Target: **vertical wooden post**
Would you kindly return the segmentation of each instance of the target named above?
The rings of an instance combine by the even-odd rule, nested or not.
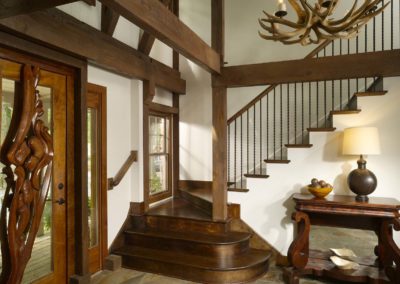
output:
[[[75,95],[75,145],[74,149],[75,153],[75,207],[75,265],[75,275],[71,276],[70,283],[89,283],[86,281],[90,281],[89,262],[88,254],[89,242],[88,209],[87,172],[88,172],[87,149],[87,105],[86,101],[87,81],[87,67],[83,65],[80,71],[80,77],[77,81]]]
[[[176,196],[178,195],[179,179],[180,175],[179,168],[179,128],[179,113],[173,115],[172,126],[173,132],[172,136],[173,146],[172,154],[173,160],[173,195]],[[173,68],[179,71],[179,53],[173,50]],[[179,18],[179,0],[172,0],[172,12]],[[173,107],[179,108],[179,94],[173,92]]]
[[[143,165],[144,171],[143,169],[144,195],[144,209],[146,212],[149,208],[150,203],[149,199],[150,187],[149,189],[150,184],[149,183],[150,178],[149,173],[149,121],[148,123],[149,117],[149,108],[148,103],[151,103],[155,95],[155,85],[153,80],[144,80],[143,83],[143,142]]]
[[[225,86],[212,87],[212,117],[213,127],[212,131],[213,147],[213,183],[212,187],[213,193],[213,220],[226,220],[228,216],[227,215],[227,166],[226,162],[227,154],[227,90]],[[221,66],[223,65],[224,59],[224,0],[212,0],[212,47],[220,54]],[[214,85],[214,81],[219,75],[212,74],[213,85]]]

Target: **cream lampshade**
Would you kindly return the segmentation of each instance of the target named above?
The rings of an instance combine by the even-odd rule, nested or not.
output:
[[[376,127],[356,127],[352,128],[348,128],[344,130],[343,149],[343,155],[360,155],[360,158],[357,162],[359,167],[351,172],[348,177],[348,184],[350,189],[357,194],[356,199],[357,201],[364,202],[368,201],[367,195],[372,193],[376,189],[377,183],[376,176],[366,168],[366,162],[363,155],[375,155],[380,154],[380,146],[378,130]]]

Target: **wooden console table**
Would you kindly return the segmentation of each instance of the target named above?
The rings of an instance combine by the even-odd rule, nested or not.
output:
[[[284,270],[285,282],[291,284],[299,284],[299,277],[307,275],[323,276],[343,281],[362,283],[400,283],[400,251],[393,239],[393,229],[400,231],[400,202],[395,199],[370,197],[369,201],[364,203],[356,202],[354,197],[348,196],[332,195],[322,199],[315,198],[311,195],[294,194],[293,199],[296,204],[296,211],[291,218],[297,223],[298,229],[297,236],[289,248],[288,255],[290,266]],[[378,244],[374,250],[377,257],[367,258],[359,258],[355,261],[360,264],[359,270],[343,270],[336,268],[329,258],[332,254],[328,252],[313,251],[309,249],[309,234],[311,225],[315,225],[370,230],[374,231],[378,237]]]

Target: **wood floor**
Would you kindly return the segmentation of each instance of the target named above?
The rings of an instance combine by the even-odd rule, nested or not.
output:
[[[187,189],[181,190],[180,197],[166,201],[152,208],[145,215],[129,215],[123,229],[117,238],[116,243],[110,252],[122,256],[122,267],[142,271],[149,272],[202,283],[241,283],[255,280],[267,272],[271,253],[265,250],[255,249],[250,246],[252,235],[248,233],[232,231],[230,226],[231,220],[224,222],[214,222],[211,217],[212,204],[211,199],[211,194],[209,190],[200,188],[193,191]]]

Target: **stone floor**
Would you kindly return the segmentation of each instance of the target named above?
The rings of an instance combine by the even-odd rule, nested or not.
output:
[[[368,256],[373,255],[373,249],[377,243],[377,237],[373,232],[335,228],[330,228],[313,226],[310,235],[310,247],[314,249],[326,250],[328,248],[350,248],[359,256]],[[96,284],[191,284],[195,282],[181,280],[153,274],[124,269],[113,272],[107,271],[101,272],[93,276],[93,283]],[[267,274],[263,277],[251,284],[283,283],[282,276],[282,269],[272,264]],[[324,280],[305,279],[301,279],[300,284],[337,283]]]

